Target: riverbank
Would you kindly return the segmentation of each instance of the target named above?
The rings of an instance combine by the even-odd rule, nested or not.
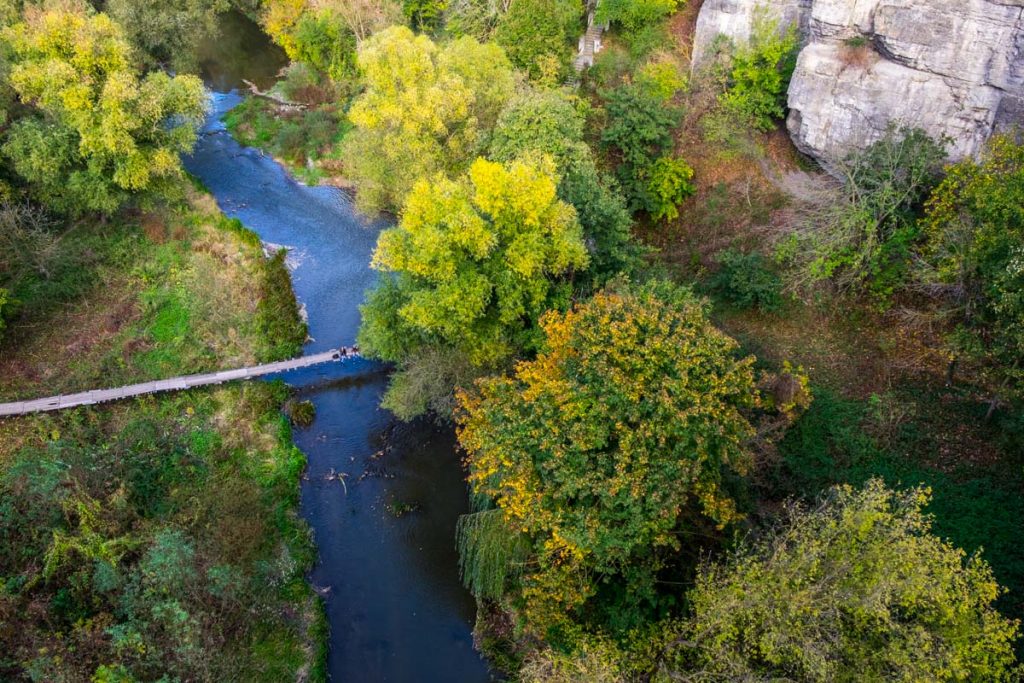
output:
[[[0,678],[29,675],[39,680],[118,680],[126,676],[167,675],[199,680],[324,680],[326,631],[322,608],[304,578],[315,557],[307,528],[297,514],[299,481],[306,459],[292,443],[291,427],[279,410],[290,392],[281,384],[253,383],[128,401],[106,406],[0,421],[0,602]],[[0,346],[0,396],[7,399],[101,387],[292,357],[307,338],[282,254],[267,257],[257,236],[225,217],[207,194],[188,186],[185,200],[158,212],[125,214],[105,224],[85,220],[62,236],[44,274],[27,274],[11,289],[23,307]]]

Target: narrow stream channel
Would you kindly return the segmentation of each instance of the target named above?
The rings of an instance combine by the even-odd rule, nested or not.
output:
[[[401,424],[378,406],[386,381],[383,367],[361,359],[289,374],[286,380],[317,407],[316,423],[295,433],[296,443],[309,457],[308,475],[301,490],[302,514],[313,529],[320,558],[309,579],[325,596],[330,631],[329,670],[333,682],[423,681],[467,682],[488,680],[487,666],[472,645],[473,600],[460,584],[454,542],[455,521],[468,505],[466,488],[450,430],[439,430],[431,423]],[[366,224],[355,212],[348,197],[334,188],[309,188],[294,181],[282,167],[259,151],[240,146],[223,127],[222,115],[242,100],[235,91],[244,77],[263,82],[280,68],[280,59],[252,23],[234,16],[226,26],[219,52],[203,63],[208,85],[214,89],[213,108],[194,153],[184,161],[187,169],[204,181],[223,211],[257,232],[266,243],[287,247],[297,297],[308,313],[311,338],[307,354],[354,342],[359,323],[359,304],[377,278],[367,265],[381,225]],[[345,486],[329,475],[345,474]]]

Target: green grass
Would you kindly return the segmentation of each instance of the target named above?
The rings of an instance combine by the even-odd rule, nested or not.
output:
[[[298,355],[306,336],[283,255],[265,258],[259,238],[240,224],[198,204],[172,215],[143,221],[125,219],[106,225],[86,225],[73,230],[63,239],[49,278],[31,273],[12,288],[23,305],[21,314],[11,321],[0,346],[4,357],[0,359],[0,398],[24,398],[40,393],[39,378],[45,375],[49,393],[77,391],[283,359]]]

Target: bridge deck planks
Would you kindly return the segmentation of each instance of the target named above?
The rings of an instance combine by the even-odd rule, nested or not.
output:
[[[255,378],[305,368],[358,356],[358,350],[352,346],[290,360],[231,370],[185,376],[130,385],[118,388],[94,390],[73,394],[48,397],[34,400],[0,403],[0,417],[8,417],[91,405],[162,392],[182,390],[220,384],[227,382]]]

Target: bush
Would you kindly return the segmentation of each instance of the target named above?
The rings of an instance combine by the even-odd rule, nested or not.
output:
[[[675,11],[679,4],[679,0],[602,0],[598,5],[596,21],[603,23],[613,23],[621,25],[627,33],[634,34],[654,24]]]
[[[495,0],[449,0],[445,14],[445,22],[446,28],[454,37],[470,36],[482,42],[493,39],[496,28],[503,15],[502,4]]]
[[[297,356],[306,340],[308,329],[301,316],[295,296],[290,275],[285,262],[287,251],[281,248],[264,266],[263,280],[256,315],[256,322],[263,345],[258,354],[260,362],[269,362]]]
[[[709,284],[733,305],[742,308],[755,307],[764,312],[776,311],[782,304],[782,279],[768,267],[765,258],[758,252],[745,253],[730,249],[715,255],[720,269],[710,280]]]
[[[684,160],[666,156],[657,160],[649,171],[647,194],[647,210],[655,220],[674,220],[679,217],[678,205],[694,194],[696,189],[693,183],[694,171]]]
[[[747,119],[760,131],[770,131],[774,126],[776,120],[784,117],[787,87],[795,67],[799,39],[794,26],[780,37],[777,23],[769,21],[762,16],[756,19],[749,45],[742,47],[735,52],[727,90],[720,98],[723,106]]]
[[[637,70],[635,78],[636,83],[648,93],[666,102],[672,100],[678,92],[686,86],[687,80],[678,63],[670,54],[665,54],[649,61]]]
[[[314,404],[307,399],[306,401],[291,401],[285,405],[285,411],[293,425],[300,427],[307,427],[311,425],[315,418],[316,412]]]
[[[914,246],[922,235],[918,220],[924,200],[938,181],[946,156],[944,144],[934,141],[922,130],[890,127],[884,138],[864,150],[852,153],[837,169],[842,175],[843,187],[833,192],[828,190],[808,205],[807,213],[800,218],[793,234],[780,245],[780,257],[792,264],[791,278],[796,289],[827,279],[843,290],[866,289],[883,303],[907,280]]]

